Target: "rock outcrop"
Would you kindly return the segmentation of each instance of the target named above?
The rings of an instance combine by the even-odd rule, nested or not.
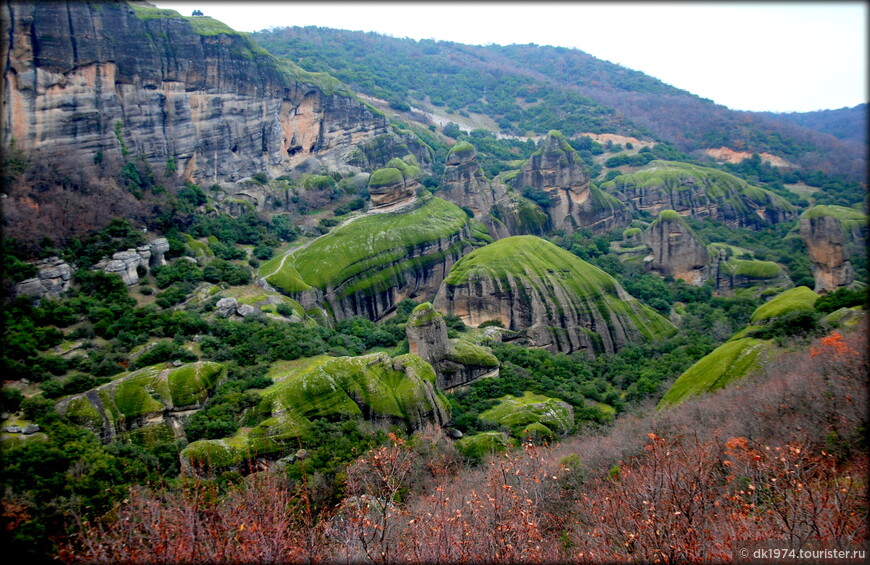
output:
[[[406,330],[410,353],[417,355],[435,368],[439,388],[445,390],[466,384],[481,377],[498,375],[498,360],[487,348],[458,339],[449,340],[447,328],[442,315],[434,309],[430,303],[426,302],[416,307],[407,321]]]
[[[671,276],[693,285],[702,285],[707,278],[707,268],[710,258],[705,246],[700,243],[682,217],[673,210],[664,210],[643,234],[643,241],[652,250],[648,260],[648,265],[652,272],[661,276]]]
[[[730,226],[756,229],[768,225],[790,220],[796,216],[798,210],[782,197],[764,189],[750,185],[746,181],[723,171],[691,164],[657,160],[634,173],[620,176],[601,185],[601,189],[616,197],[636,212],[646,212],[657,216],[663,210],[673,210],[684,216],[713,218]]]
[[[403,298],[431,300],[452,265],[468,251],[485,243],[488,236],[479,230],[465,212],[452,203],[425,194],[411,204],[396,211],[367,215],[340,226],[280,261],[280,265],[260,270],[265,283],[296,300],[307,309],[320,306],[326,308],[337,321],[359,315],[377,321],[390,313]]]
[[[409,155],[402,159],[394,158],[387,163],[387,167],[375,170],[369,178],[368,189],[371,199],[371,208],[377,210],[390,210],[400,207],[413,201],[417,193],[422,187],[419,180],[422,173],[413,156]]]
[[[124,281],[126,285],[130,286],[139,283],[139,268],[141,267],[147,271],[157,266],[166,265],[165,254],[169,249],[168,239],[164,238],[158,238],[146,245],[124,251],[114,253],[111,258],[99,262],[92,268],[119,275]]]
[[[546,213],[538,205],[515,192],[509,191],[500,197],[496,202],[491,211],[491,216],[496,227],[494,232],[499,238],[511,235],[543,235],[547,231],[550,220]]]
[[[856,210],[839,206],[823,206],[819,205],[809,209],[800,216],[800,236],[806,247],[811,261],[816,291],[822,293],[848,286],[854,282],[855,274],[850,258],[853,254],[865,252],[868,228],[867,217]]]
[[[95,167],[95,160],[140,156],[160,171],[171,161],[178,176],[204,183],[234,181],[262,171],[276,177],[314,154],[329,167],[355,169],[347,163],[355,153],[356,145],[388,132],[387,119],[355,98],[331,77],[304,71],[267,53],[248,37],[207,16],[187,17],[142,3],[104,2],[12,2],[3,4],[2,52],[6,54],[3,88],[2,142],[5,148],[14,139],[17,147],[28,149],[34,157],[84,168]],[[392,135],[386,144],[400,141]]]
[[[500,221],[493,217],[492,212],[497,200],[505,196],[506,188],[503,184],[488,180],[478,162],[476,149],[469,142],[461,141],[453,145],[448,153],[441,181],[441,188],[438,193],[440,197],[471,210],[475,218],[484,223],[492,236],[496,238],[505,237],[511,234]],[[515,234],[528,232],[512,232]]]
[[[34,265],[38,271],[37,276],[17,283],[13,291],[15,296],[28,296],[38,301],[44,298],[51,299],[58,299],[69,287],[74,271],[70,265],[58,257],[53,257],[37,261]]]
[[[626,227],[630,222],[630,214],[622,203],[592,185],[584,163],[578,152],[572,148],[560,132],[551,131],[538,149],[523,166],[517,175],[510,179],[510,184],[521,192],[526,189],[541,191],[549,197],[549,203],[544,209],[548,216],[550,228],[571,231],[586,227],[596,233],[605,233],[620,227]]]
[[[610,275],[549,242],[533,236],[514,236],[496,242],[470,253],[455,264],[442,284],[434,303],[436,310],[459,316],[465,324],[475,327],[486,321],[498,320],[503,327],[521,333],[532,345],[562,352],[582,350],[591,356],[601,352],[613,353],[627,344],[663,338],[676,332],[674,326],[664,318],[629,295]]]
[[[566,402],[557,398],[552,398],[527,391],[521,398],[508,395],[500,399],[500,403],[480,415],[481,421],[493,423],[510,429],[513,436],[519,438],[552,441],[573,431],[575,426],[574,408]]]
[[[307,436],[314,420],[364,420],[400,426],[409,432],[419,429],[427,423],[446,424],[449,419],[449,402],[435,384],[436,377],[432,367],[417,356],[409,354],[391,358],[383,352],[356,357],[334,357],[321,356],[307,359],[281,374],[272,374],[276,383],[263,392],[261,401],[252,410],[260,423],[253,427],[240,430],[228,440],[202,440],[191,443],[180,454],[186,474],[205,469],[211,471],[230,469],[244,471],[244,464],[258,457],[277,458],[288,453],[288,446],[297,446],[298,438]]]
[[[793,282],[784,269],[778,263],[754,259],[751,251],[722,243],[713,243],[708,248],[711,258],[708,268],[709,277],[713,282],[713,286],[719,294],[729,294],[737,288],[762,288],[766,290],[774,289],[785,290],[793,287]]]
[[[222,364],[210,362],[198,362],[170,369],[154,366],[138,370],[87,392],[66,397],[56,403],[57,412],[75,424],[88,428],[96,433],[107,443],[117,439],[137,439],[145,442],[154,441],[171,441],[184,435],[181,420],[202,407],[226,372]]]

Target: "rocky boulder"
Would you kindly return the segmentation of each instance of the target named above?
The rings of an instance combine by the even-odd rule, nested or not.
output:
[[[675,333],[674,325],[629,295],[610,275],[551,243],[533,236],[515,236],[500,240],[470,253],[455,264],[441,286],[434,302],[436,309],[447,314],[458,315],[466,325],[475,327],[486,321],[498,321],[503,327],[520,333],[534,346],[561,352],[584,351],[590,356],[603,352],[612,353],[630,343],[661,339]]]
[[[652,272],[661,276],[670,276],[694,285],[702,285],[707,278],[707,267],[710,260],[706,247],[700,243],[681,215],[672,210],[664,210],[643,234],[643,241],[651,250],[647,263]]]
[[[440,197],[468,208],[473,212],[474,216],[490,226],[489,215],[495,203],[505,192],[505,187],[499,183],[493,183],[487,179],[477,160],[477,152],[473,145],[463,140],[453,145],[448,153],[441,181],[441,188],[438,193]]]
[[[300,438],[306,438],[315,420],[326,419],[330,421],[361,420],[402,427],[409,432],[419,429],[428,423],[443,425],[449,420],[449,402],[436,385],[436,376],[431,366],[415,355],[409,354],[391,358],[384,352],[355,357],[337,357],[320,356],[301,360],[280,374],[272,374],[276,384],[263,391],[261,400],[252,410],[259,423],[254,427],[241,429],[233,437],[226,440],[202,440],[190,443],[180,454],[185,472],[190,473],[205,469],[211,471],[230,469],[244,471],[246,463],[258,457],[279,457],[288,452],[288,446],[297,446]]]
[[[419,181],[421,172],[412,155],[404,160],[395,158],[388,162],[387,167],[375,170],[369,178],[368,185],[372,209],[379,210],[390,210],[400,207],[413,201],[417,192],[422,186]]]
[[[466,384],[484,376],[498,376],[498,361],[487,348],[459,339],[449,340],[444,317],[427,302],[416,307],[407,321],[406,330],[410,353],[417,355],[433,366],[438,377],[437,383],[440,388],[445,390]]]
[[[184,437],[182,419],[203,406],[220,380],[225,377],[226,371],[222,364],[211,362],[199,362],[166,369],[162,364],[135,371],[87,392],[66,397],[56,403],[56,411],[74,424],[82,426],[96,432],[106,444],[116,439],[168,441]]]
[[[158,238],[147,244],[134,249],[114,253],[111,258],[98,262],[93,268],[107,273],[119,275],[129,287],[139,282],[139,267],[147,271],[154,267],[166,264],[165,254],[169,249],[168,239],[164,238]]]
[[[722,243],[714,243],[707,248],[712,258],[708,267],[709,277],[713,282],[713,286],[719,294],[729,294],[739,288],[754,288],[769,291],[777,289],[785,290],[794,286],[793,282],[781,265],[771,261],[756,260],[750,250]]]
[[[51,299],[58,299],[69,287],[74,271],[69,264],[57,257],[53,257],[37,261],[34,265],[38,271],[37,276],[17,283],[14,289],[15,296],[27,296],[37,300],[44,298]]]
[[[816,291],[822,293],[852,284],[855,278],[854,269],[850,260],[851,255],[866,252],[867,224],[867,216],[854,209],[838,206],[824,206],[820,205],[809,209],[801,215],[799,224],[800,236],[806,247],[811,261]]]

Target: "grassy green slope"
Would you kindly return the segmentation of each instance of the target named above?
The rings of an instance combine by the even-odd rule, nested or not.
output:
[[[770,191],[751,185],[742,179],[731,174],[720,170],[681,162],[656,160],[637,172],[617,177],[610,181],[601,184],[601,188],[609,191],[631,189],[661,189],[669,193],[690,190],[698,188],[713,201],[730,203],[741,213],[751,213],[750,203],[759,206],[767,206],[790,212],[795,212],[794,206],[782,197]]]
[[[283,268],[266,278],[267,282],[288,292],[300,292],[314,287],[323,290],[334,288],[355,277],[361,277],[354,284],[342,290],[342,296],[365,289],[396,272],[417,268],[441,259],[439,254],[431,254],[411,259],[409,251],[415,247],[422,246],[458,236],[469,223],[468,215],[455,204],[433,197],[423,197],[421,205],[409,211],[366,216],[339,227],[296,252],[284,262]]]
[[[778,295],[756,309],[749,320],[753,323],[761,323],[771,319],[779,317],[787,313],[800,310],[813,311],[813,306],[819,295],[809,288],[804,286],[800,286],[786,291]]]
[[[750,338],[743,338],[727,342],[697,362],[678,378],[663,397],[659,405],[660,408],[675,405],[691,396],[713,391],[747,375],[749,371],[756,367],[759,354],[772,346],[769,341]]]
[[[276,364],[270,375],[276,382],[262,392],[262,400],[254,410],[263,419],[256,427],[241,430],[230,438],[219,440],[201,440],[190,444],[181,454],[185,459],[220,467],[238,464],[255,456],[286,450],[288,445],[295,445],[295,439],[304,436],[314,419],[324,418],[331,421],[351,418],[382,419],[395,423],[402,423],[409,428],[419,428],[424,421],[434,419],[436,413],[447,414],[448,401],[435,386],[436,377],[433,368],[415,355],[407,354],[392,359],[382,352],[363,356],[335,358],[324,356],[288,363]]]
[[[560,285],[568,296],[576,297],[577,307],[582,309],[589,303],[603,312],[615,312],[622,317],[627,316],[647,339],[658,339],[675,333],[674,326],[656,312],[635,300],[624,300],[618,297],[618,283],[609,274],[556,245],[534,236],[515,236],[503,239],[474,251],[464,257],[454,265],[445,280],[445,284],[456,286],[468,283],[483,276],[506,283],[511,278],[523,280],[543,296],[553,296],[553,289],[546,286],[550,282]]]
[[[753,326],[747,327],[733,335],[731,339],[697,362],[679,377],[663,397],[659,406],[664,407],[678,404],[687,397],[713,391],[747,375],[750,371],[758,366],[757,361],[758,355],[764,351],[773,351],[775,341],[744,337],[752,330]],[[819,295],[807,287],[801,286],[784,291],[756,309],[750,317],[751,324],[762,324],[791,312],[802,311],[814,311],[813,306]]]

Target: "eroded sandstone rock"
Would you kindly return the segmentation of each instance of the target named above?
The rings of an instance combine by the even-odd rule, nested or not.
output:
[[[710,258],[706,246],[702,245],[689,227],[679,214],[670,209],[662,212],[643,234],[643,242],[650,247],[649,266],[652,271],[661,276],[670,276],[694,285],[701,285],[708,278],[707,268]]]
[[[799,225],[800,235],[807,249],[812,265],[812,271],[815,281],[815,291],[822,293],[848,286],[854,282],[855,273],[849,256],[866,251],[867,217],[856,210],[839,206],[815,206],[802,214]]]
[[[586,227],[596,233],[605,233],[620,227],[626,227],[630,222],[630,215],[624,204],[591,184],[582,159],[559,131],[551,131],[541,146],[522,167],[519,173],[509,182],[519,191],[529,188],[544,192],[549,198],[549,204],[544,210],[549,217],[550,228],[571,231]]]

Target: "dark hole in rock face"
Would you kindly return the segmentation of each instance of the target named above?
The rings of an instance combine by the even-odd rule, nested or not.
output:
[[[289,147],[287,150],[288,155],[292,156],[300,152],[303,148],[300,146],[292,146],[294,147]]]
[[[238,147],[239,146],[235,145],[231,148],[231,152],[236,153],[238,151]]]

